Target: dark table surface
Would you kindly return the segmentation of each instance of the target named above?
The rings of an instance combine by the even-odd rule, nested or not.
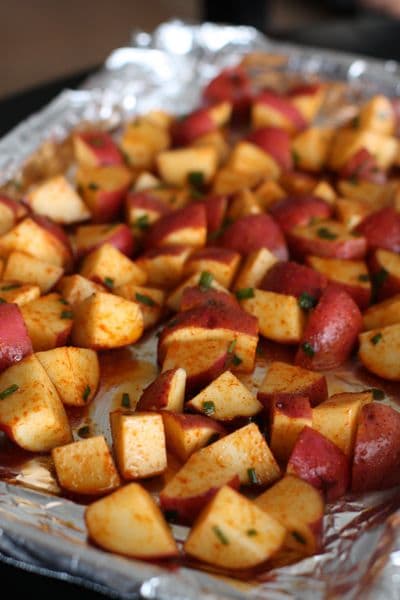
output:
[[[385,59],[395,59],[400,60],[400,45],[396,42],[400,37],[400,23],[377,17],[368,17],[353,21],[339,21],[315,26],[277,36],[297,43],[354,52]],[[61,91],[66,88],[76,88],[83,82],[86,77],[96,70],[95,65],[92,69],[78,73],[66,78],[59,79],[4,99],[0,101],[0,137],[10,130],[22,120],[45,105]],[[12,566],[0,564],[0,579],[7,589],[17,596],[24,594],[29,589],[35,591],[35,597],[64,596],[76,593],[81,597],[92,599],[105,598],[100,594],[68,583],[22,571]]]

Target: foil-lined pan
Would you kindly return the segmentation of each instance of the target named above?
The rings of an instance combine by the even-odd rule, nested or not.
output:
[[[108,554],[87,544],[82,504],[61,497],[51,464],[47,457],[17,453],[4,438],[0,439],[0,559],[9,564],[90,587],[114,597],[162,600],[283,600],[289,598],[305,600],[334,599],[399,600],[400,593],[400,494],[398,489],[355,497],[347,496],[326,508],[323,552],[297,563],[261,574],[250,582],[236,581],[184,567],[173,570]],[[102,70],[89,79],[80,91],[65,91],[40,112],[23,122],[0,141],[0,185],[16,185],[28,166],[32,170],[41,147],[42,157],[51,154],[49,147],[61,144],[75,127],[88,122],[101,122],[104,127],[113,130],[135,114],[159,107],[174,113],[184,113],[195,107],[199,100],[201,88],[222,68],[236,63],[247,53],[268,52],[268,77],[274,72],[291,76],[316,77],[346,83],[346,107],[377,91],[393,96],[400,95],[400,67],[392,61],[385,62],[333,52],[272,42],[252,28],[213,25],[190,26],[175,20],[162,25],[152,34],[137,32],[133,34],[131,47],[115,50],[107,60]],[[75,433],[83,423],[89,424],[93,433],[103,433],[110,440],[108,413],[126,390],[134,400],[155,375],[156,337],[154,332],[132,349],[114,356],[102,355],[102,382],[97,398],[86,414],[71,415]],[[400,386],[379,382],[352,363],[327,376],[330,393],[384,387],[386,402],[397,404],[400,398]],[[266,369],[268,356],[258,357],[255,374],[242,380],[256,391]],[[177,542],[184,542],[188,531],[186,527],[172,526]],[[324,117],[330,123],[339,117],[337,111]]]

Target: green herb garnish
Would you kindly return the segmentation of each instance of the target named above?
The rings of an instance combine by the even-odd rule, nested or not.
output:
[[[233,353],[232,360],[232,364],[235,366],[239,366],[243,361],[238,355],[234,354]]]
[[[89,190],[94,190],[94,191],[99,189],[99,185],[98,184],[94,182],[90,182],[87,186]]]
[[[302,344],[301,347],[303,351],[307,356],[312,357],[315,355],[315,351],[311,344],[308,342],[306,342]]]
[[[91,392],[91,389],[89,385],[86,385],[85,389],[82,395],[82,397],[85,402],[87,401]]]
[[[351,123],[353,128],[356,129],[358,129],[360,125],[360,116],[358,115],[353,118]]]
[[[78,436],[82,438],[83,438],[87,437],[90,433],[90,429],[88,425],[87,425],[80,427],[77,432]]]
[[[14,283],[16,284],[12,284],[6,285],[0,288],[1,291],[10,291],[12,290],[21,288],[22,284]]]
[[[385,398],[385,394],[383,390],[376,388],[372,388],[371,390],[373,397],[374,400],[382,400]]]
[[[292,531],[291,534],[296,541],[304,545],[307,543],[305,538],[297,531]]]
[[[227,350],[228,354],[233,354],[237,341],[237,339],[233,339],[229,344]]]
[[[200,171],[193,171],[188,173],[188,177],[187,177],[189,185],[196,189],[197,190],[201,189],[204,185],[204,173]]]
[[[328,227],[321,227],[317,230],[317,234],[320,238],[329,240],[333,240],[337,239],[338,236],[327,228]]]
[[[317,299],[313,296],[307,293],[308,292],[303,292],[298,299],[298,304],[301,308],[305,310],[309,310],[315,307],[317,303]]]
[[[242,300],[252,298],[255,296],[253,288],[244,288],[237,290],[235,294],[238,300]]]
[[[297,168],[300,162],[300,156],[298,152],[294,149],[293,148],[291,152],[293,163],[295,168]]]
[[[374,345],[376,345],[381,341],[382,337],[382,333],[378,332],[380,333],[375,334],[370,340],[370,342]]]
[[[156,305],[156,302],[150,297],[146,295],[138,293],[135,294],[135,299],[139,302],[146,305],[150,307],[152,307]]]
[[[59,302],[64,305],[68,305],[69,303],[63,298],[59,298]]]
[[[108,288],[112,289],[114,286],[114,279],[111,279],[113,278],[107,276],[107,277],[104,278],[103,282]]]
[[[125,408],[129,408],[131,407],[131,403],[129,394],[125,392],[122,395],[121,406],[123,406]]]
[[[374,302],[377,300],[378,294],[380,290],[384,284],[390,273],[385,269],[383,268],[378,271],[372,275],[372,296],[371,301]]]
[[[215,405],[213,401],[204,401],[202,404],[202,409],[204,413],[208,416],[213,415],[215,412]]]
[[[211,528],[219,540],[223,545],[229,545],[229,541],[218,525],[216,525]]]
[[[203,271],[200,276],[199,283],[199,287],[203,289],[208,289],[211,287],[213,280],[213,276],[210,272],[206,271]]]
[[[259,480],[255,469],[253,468],[249,468],[247,471],[248,476],[250,484],[259,484]]]
[[[64,310],[66,311],[62,311],[61,316],[60,314],[61,319],[73,319],[74,316],[72,311]]]
[[[177,522],[179,518],[179,514],[178,511],[172,510],[166,510],[164,513],[166,520],[172,522]]]
[[[0,400],[2,400],[14,393],[19,389],[19,386],[17,384],[13,384],[1,392],[0,393]]]
[[[256,529],[252,528],[246,531],[246,533],[249,537],[253,537],[257,535],[258,535],[258,533]]]
[[[149,216],[146,214],[144,214],[139,217],[135,220],[134,227],[135,227],[143,231],[147,230],[150,226],[149,220]]]
[[[358,276],[358,280],[361,282],[367,282],[371,279],[370,278],[369,274],[365,273],[363,273]]]

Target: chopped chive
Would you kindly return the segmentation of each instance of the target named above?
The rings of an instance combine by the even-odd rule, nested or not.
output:
[[[94,190],[94,191],[99,189],[99,185],[94,182],[90,182],[87,187],[89,188],[87,189],[93,190]]]
[[[355,129],[359,128],[360,124],[360,116],[358,115],[353,118],[351,123],[353,128]]]
[[[374,302],[377,300],[378,294],[381,288],[384,284],[389,275],[389,273],[386,269],[382,268],[377,272],[372,275],[372,296],[371,301]]]
[[[256,350],[256,354],[259,356],[263,356],[264,352],[263,347],[262,348],[261,344],[258,344]]]
[[[86,385],[85,389],[82,395],[82,397],[85,402],[87,401],[91,392],[91,389],[89,385]]]
[[[218,433],[213,433],[210,437],[207,442],[207,445],[210,445],[214,443],[219,440],[220,436],[220,434]]]
[[[0,288],[1,291],[10,291],[12,290],[21,288],[22,284],[16,283],[15,284],[11,284],[4,286]]]
[[[90,433],[90,429],[88,425],[87,425],[80,427],[77,432],[78,436],[82,438],[83,438],[87,437]]]
[[[200,276],[199,285],[202,289],[208,289],[211,287],[213,280],[213,276],[210,272],[206,271],[203,271]]]
[[[247,530],[246,533],[249,537],[253,537],[257,535],[258,535],[258,533],[256,529],[252,528],[251,528]]]
[[[312,357],[315,355],[315,351],[311,344],[308,342],[306,342],[302,344],[301,347],[303,351],[307,356]]]
[[[131,406],[130,397],[128,393],[124,392],[122,395],[121,406],[123,406],[125,408],[130,408]]]
[[[193,171],[188,173],[188,183],[194,188],[198,190],[199,188],[201,189],[204,185],[204,173],[200,171]]]
[[[293,148],[291,152],[293,163],[295,168],[298,167],[300,160],[300,156],[298,152],[294,149]]]
[[[333,240],[337,239],[338,236],[327,228],[328,227],[321,227],[317,230],[317,234],[320,238],[329,240]]]
[[[233,354],[237,341],[237,339],[233,339],[229,344],[227,350],[228,354]]]
[[[303,292],[298,299],[298,304],[301,308],[305,310],[309,310],[315,307],[317,303],[317,299],[313,296],[306,292]]]
[[[247,471],[248,476],[250,484],[259,484],[259,480],[255,469],[253,468],[249,468]]]
[[[367,282],[371,279],[370,278],[369,274],[365,273],[363,273],[358,276],[358,280],[361,282]]]
[[[141,230],[147,230],[150,226],[149,220],[149,216],[147,214],[143,214],[143,215],[137,218],[134,224],[135,227]]]
[[[202,404],[202,409],[204,413],[208,416],[213,415],[215,412],[215,405],[213,401],[204,401]]]
[[[375,334],[370,340],[370,342],[374,345],[376,345],[381,341],[382,337],[382,333],[378,332],[380,333]]]
[[[175,318],[173,319],[166,324],[166,326],[167,328],[171,328],[177,325],[179,321],[177,321],[179,320]]]
[[[229,545],[229,541],[218,525],[216,525],[211,528],[219,540],[223,545]]]
[[[198,199],[199,199],[204,197],[204,193],[198,189],[196,188],[191,188],[190,195],[191,193],[191,198],[195,200]],[[172,203],[172,198],[171,201]]]
[[[253,298],[255,294],[254,293],[254,289],[252,288],[243,288],[236,291],[236,296],[238,300],[248,299],[249,298]]]
[[[59,301],[60,303],[64,305],[68,305],[69,304],[64,298],[60,298]]]
[[[307,543],[305,538],[297,531],[292,531],[291,534],[296,541],[304,545]]]
[[[234,354],[233,354],[232,358],[232,362],[234,366],[239,366],[243,361],[238,355]]]
[[[4,399],[15,392],[19,389],[19,386],[16,384],[12,384],[12,385],[0,392],[0,400],[2,400]]]
[[[372,388],[371,393],[372,391],[373,399],[376,400],[382,400],[385,398],[385,394],[383,390],[376,388]]]
[[[152,307],[156,305],[156,303],[152,298],[147,295],[136,293],[135,295],[135,299],[139,302],[148,306]]]
[[[60,314],[61,319],[73,319],[73,315],[74,316],[72,311],[64,310],[66,311],[62,311],[61,316]]]
[[[356,173],[353,173],[353,174],[349,176],[348,181],[353,185],[358,185],[359,179]]]
[[[179,514],[178,511],[172,510],[166,510],[164,513],[164,515],[167,521],[173,522],[177,522],[179,518]]]
[[[111,278],[107,276],[107,277],[104,278],[103,282],[108,288],[112,289],[114,286],[114,279]]]

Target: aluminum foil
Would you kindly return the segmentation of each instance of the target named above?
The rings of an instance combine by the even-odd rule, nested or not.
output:
[[[250,582],[239,582],[184,567],[172,571],[161,567],[108,554],[87,544],[83,517],[84,505],[62,498],[48,457],[16,454],[4,438],[0,440],[0,559],[21,568],[81,584],[115,597],[162,600],[280,600],[291,598],[305,600],[334,599],[398,600],[400,596],[400,497],[398,489],[356,497],[347,496],[326,509],[324,549],[322,553],[292,565],[263,573]],[[378,91],[394,96],[400,95],[399,65],[391,61],[384,62],[348,55],[275,43],[250,28],[212,25],[188,26],[178,21],[161,25],[152,35],[137,31],[132,38],[132,46],[114,51],[100,72],[88,80],[81,91],[65,91],[39,113],[22,123],[0,142],[0,185],[20,176],[24,164],[43,142],[63,140],[81,122],[100,122],[111,130],[136,113],[156,107],[179,113],[189,111],[198,103],[201,88],[223,67],[233,64],[250,51],[265,51],[277,57],[276,68],[281,73],[301,74],[311,78],[315,75],[348,83],[352,101]],[[156,337],[153,333],[132,349],[123,351],[113,358],[102,354],[102,379],[99,393],[86,414],[71,415],[75,433],[84,422],[94,433],[104,433],[109,440],[108,413],[118,402],[123,391],[129,391],[131,398],[138,398],[142,388],[154,377]],[[329,393],[383,386],[387,401],[396,405],[400,397],[399,386],[380,383],[353,363],[328,376]],[[255,391],[263,376],[269,359],[268,354],[258,358],[255,374],[242,380]],[[187,528],[174,526],[172,531],[181,544],[187,535]],[[157,481],[151,490],[156,496]]]

